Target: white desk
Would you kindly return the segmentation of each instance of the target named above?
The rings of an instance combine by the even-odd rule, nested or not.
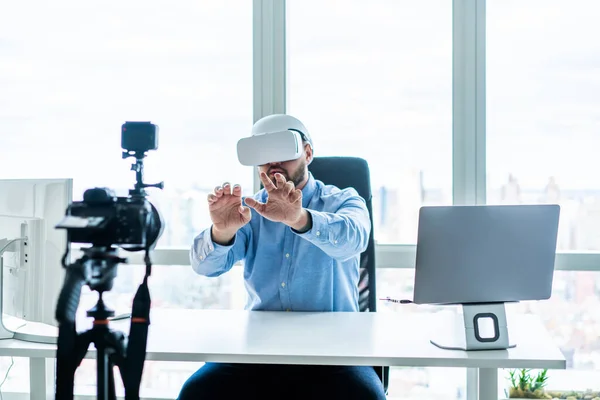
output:
[[[152,310],[146,359],[159,361],[230,362],[290,364],[377,365],[424,367],[463,367],[479,369],[479,400],[497,399],[498,389],[497,368],[534,368],[565,369],[566,360],[536,316],[517,316],[509,319],[510,334],[517,344],[516,348],[507,350],[466,352],[442,350],[429,343],[430,333],[437,329],[448,329],[450,315],[436,314],[364,313],[335,313],[255,312],[220,310]],[[45,370],[46,360],[54,358],[56,349],[54,345],[35,344],[8,339],[0,342],[0,356],[29,357],[36,371],[32,373],[32,399],[53,398],[51,393],[44,395],[41,391],[47,390],[49,373]],[[129,320],[112,323],[112,328],[128,332]],[[95,358],[95,350],[91,348],[86,358]],[[33,382],[42,379],[44,384]]]

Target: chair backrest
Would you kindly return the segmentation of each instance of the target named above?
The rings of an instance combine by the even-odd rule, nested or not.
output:
[[[359,296],[359,307],[361,311],[375,312],[377,303],[376,288],[376,275],[375,248],[372,205],[372,193],[370,181],[370,172],[368,164],[364,159],[355,157],[331,156],[333,157],[315,157],[308,167],[314,178],[326,184],[334,185],[341,189],[353,187],[366,202],[371,224],[371,230],[367,249],[361,254],[360,263]],[[385,393],[388,394],[388,387],[390,370],[389,366],[374,366],[375,371],[381,380]]]
[[[363,158],[353,157],[332,156],[334,157],[314,157],[308,168],[314,178],[321,181],[325,184],[333,185],[341,189],[353,187],[366,202],[371,224],[371,231],[367,249],[361,254],[360,263],[359,296],[359,305],[360,311],[376,311],[377,300],[376,291],[375,245],[373,228],[372,195],[370,180],[370,173],[368,163]]]

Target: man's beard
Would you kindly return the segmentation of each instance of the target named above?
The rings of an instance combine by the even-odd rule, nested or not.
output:
[[[270,177],[275,181],[274,174],[271,169],[275,170],[279,169],[281,174],[285,177],[286,181],[292,181],[295,187],[299,185],[304,181],[306,174],[305,175],[306,169],[306,160],[302,159],[300,164],[295,171],[291,172],[293,173],[289,175],[288,171],[283,168],[279,167],[273,167],[269,169],[267,173]]]

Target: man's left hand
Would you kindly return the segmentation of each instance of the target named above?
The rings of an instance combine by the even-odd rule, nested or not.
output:
[[[260,172],[260,178],[264,187],[268,194],[268,200],[264,203],[260,202],[252,198],[245,198],[246,204],[262,216],[274,222],[281,222],[293,228],[298,229],[302,228],[306,223],[308,217],[306,211],[302,207],[302,193],[300,189],[296,189],[294,183],[290,181],[286,181],[285,177],[279,173],[275,173],[275,182],[271,181],[265,172]]]

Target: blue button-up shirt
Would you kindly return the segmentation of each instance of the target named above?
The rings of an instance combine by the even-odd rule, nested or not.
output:
[[[312,228],[307,232],[299,233],[282,223],[270,221],[252,210],[252,220],[237,232],[231,245],[224,246],[213,242],[210,227],[195,237],[190,253],[190,259],[194,271],[204,276],[215,277],[227,272],[237,262],[243,260],[245,285],[248,296],[246,308],[252,310],[297,311],[358,311],[358,287],[360,254],[367,248],[371,225],[365,201],[353,188],[342,189],[321,183],[310,174],[302,193],[302,205],[312,216]],[[252,197],[265,203],[268,194],[263,188]]]

